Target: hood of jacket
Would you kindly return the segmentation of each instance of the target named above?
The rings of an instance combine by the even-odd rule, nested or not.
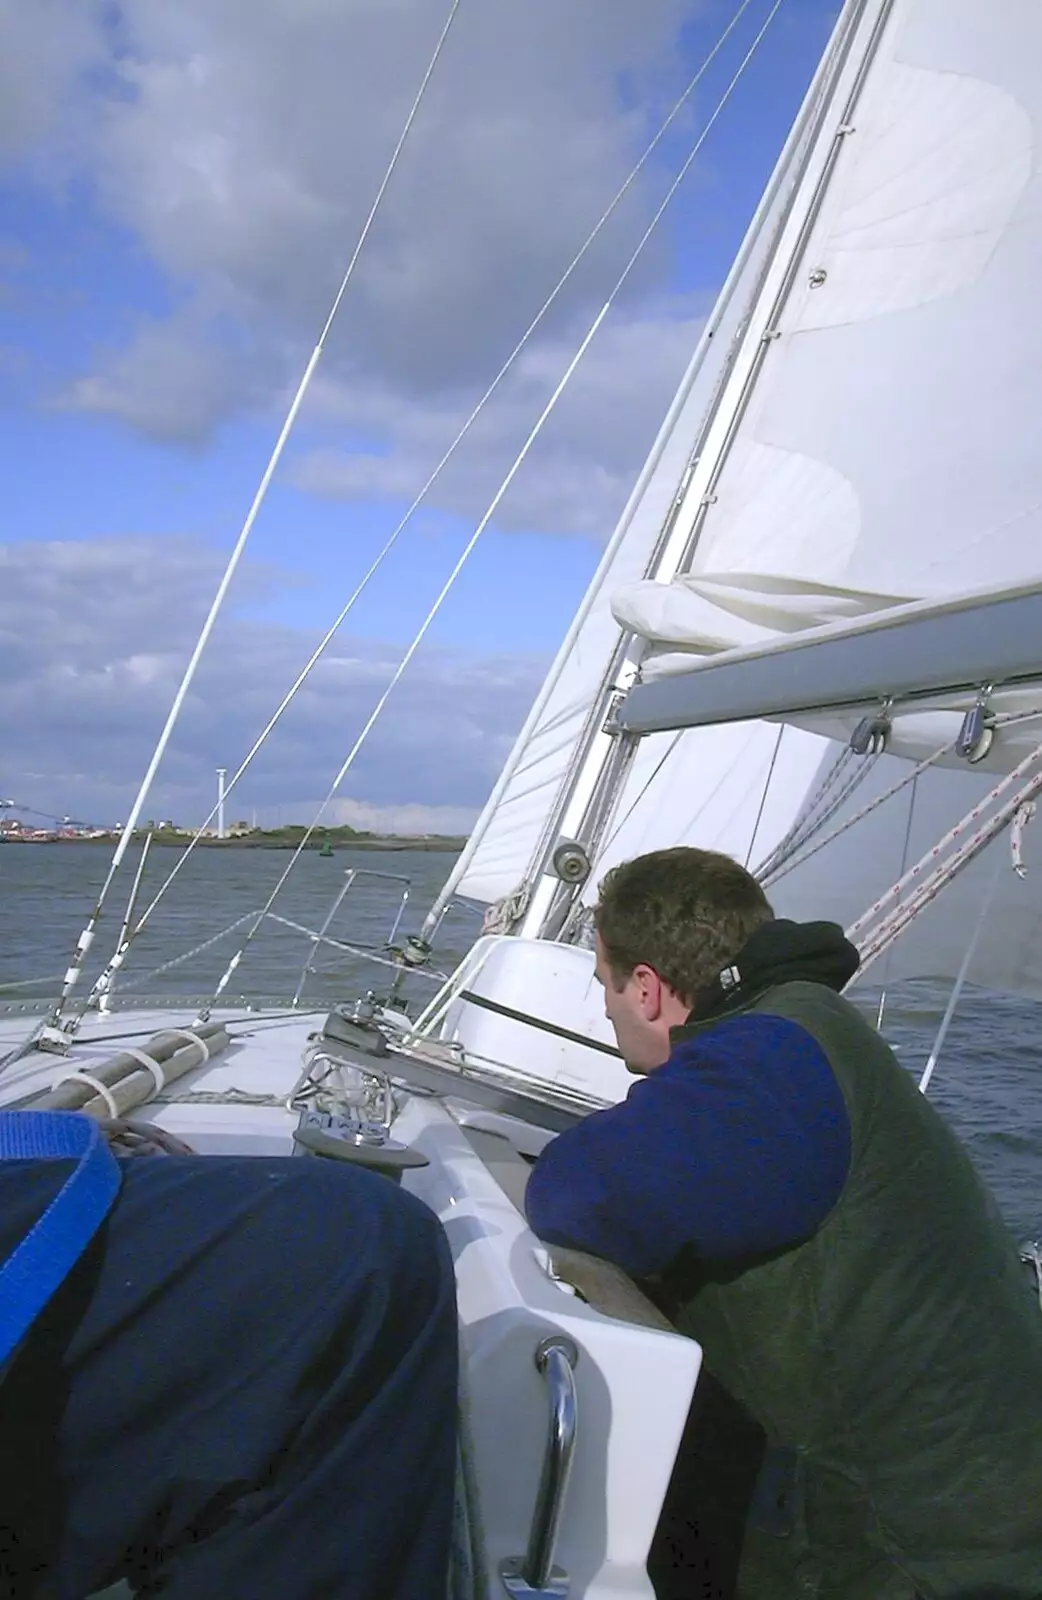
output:
[[[698,996],[688,1019],[688,1025],[700,1024],[747,1006],[769,988],[796,981],[820,983],[840,993],[859,968],[860,955],[838,924],[825,921],[801,923],[775,918],[756,929],[734,959]]]

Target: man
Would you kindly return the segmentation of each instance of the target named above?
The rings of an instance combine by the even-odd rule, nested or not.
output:
[[[738,1594],[751,1600],[813,1596],[817,1600],[1022,1600],[1042,1593],[1042,1318],[1011,1239],[962,1147],[867,1021],[839,994],[859,964],[856,951],[833,924],[777,921],[758,883],[726,856],[681,847],[638,858],[606,875],[595,914],[597,971],[620,1049],[638,1081],[622,1104],[591,1116],[553,1141],[534,1166],[526,1201],[531,1226],[545,1239],[606,1256],[644,1283],[678,1328],[701,1343],[708,1373],[767,1437],[767,1461],[743,1539]],[[700,1466],[681,1462],[675,1477],[708,1483],[730,1466],[717,1438]],[[700,1449],[698,1417],[692,1412],[690,1451]]]
[[[127,1161],[111,1215],[29,1332],[0,1383],[0,1595],[79,1600],[125,1577],[136,1591],[176,1600],[431,1600],[446,1593],[455,1474],[457,1338],[453,1271],[441,1225],[421,1203],[370,1171],[313,1158],[175,1157]],[[67,1161],[0,1160],[0,1260],[29,1233],[70,1172]]]

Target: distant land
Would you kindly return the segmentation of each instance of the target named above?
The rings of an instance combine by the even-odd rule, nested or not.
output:
[[[328,852],[337,849],[394,851],[460,852],[466,842],[465,836],[421,835],[384,835],[338,826],[315,828],[308,841],[307,849]],[[206,830],[198,840],[198,846],[225,849],[296,849],[307,831],[305,825],[287,825],[272,829],[253,828],[244,823],[236,823],[229,828],[224,838],[219,838],[214,830]],[[43,843],[76,844],[114,844],[120,836],[120,829],[86,828],[68,825],[50,829],[34,828],[6,818],[0,825],[0,843],[35,844]],[[187,845],[194,836],[194,830],[185,829],[168,822],[149,823],[134,831],[133,838],[142,841],[150,833],[154,844]]]

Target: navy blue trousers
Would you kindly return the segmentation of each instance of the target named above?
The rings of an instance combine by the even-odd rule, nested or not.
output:
[[[440,1224],[422,1204],[377,1174],[317,1159],[161,1157],[126,1161],[122,1190],[107,1224],[32,1331],[0,1383],[0,1594],[78,1600],[124,1576],[138,1592],[185,1600],[439,1600],[446,1590],[454,1486],[458,1349],[452,1265]],[[26,1232],[69,1170],[68,1163],[0,1162],[0,1258]]]

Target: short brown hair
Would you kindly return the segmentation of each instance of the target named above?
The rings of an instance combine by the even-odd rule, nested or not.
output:
[[[611,971],[621,987],[638,964],[648,964],[689,1004],[735,957],[755,929],[773,917],[773,911],[758,881],[727,855],[688,847],[675,847],[646,854],[611,869],[601,882],[594,919]]]

